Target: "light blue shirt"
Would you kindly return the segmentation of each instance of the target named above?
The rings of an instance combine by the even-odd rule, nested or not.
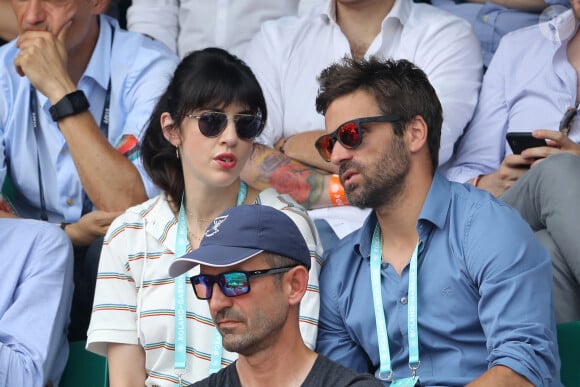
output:
[[[489,1],[484,3],[477,3],[465,2],[461,0],[432,0],[431,3],[435,6],[465,19],[471,24],[474,31],[480,40],[482,51],[484,65],[488,66],[499,44],[502,37],[509,32],[522,28],[533,25],[538,23],[540,19],[540,12],[527,12],[519,10],[507,8]],[[546,1],[546,4],[556,4],[569,7],[569,0],[554,0],[550,1]]]
[[[527,132],[537,129],[547,129],[558,130],[560,121],[567,109],[576,105],[577,95],[577,73],[567,60],[567,44],[577,31],[577,23],[571,9],[552,21],[513,32],[504,37],[485,75],[477,108],[470,124],[459,143],[446,176],[453,181],[465,182],[481,174],[487,174],[496,171],[503,160],[511,151],[505,140],[506,132]],[[580,119],[576,119],[569,133],[569,137],[576,142],[580,142]]]
[[[39,118],[41,134],[36,138],[31,120],[30,101],[30,83],[26,77],[21,77],[16,73],[13,61],[19,51],[13,41],[0,48],[0,144],[0,184],[9,173],[16,188],[14,205],[20,217],[40,219],[40,197],[36,155],[39,150],[44,192],[49,220],[53,222],[77,222],[81,215],[83,202],[81,182],[64,138],[49,113],[50,101],[37,91]],[[90,103],[90,111],[99,126],[101,120],[109,78],[112,84],[108,141],[116,147],[124,135],[132,135],[139,139],[159,96],[164,90],[178,61],[177,57],[162,44],[142,35],[121,30],[114,19],[101,14],[99,38],[88,66],[78,84],[79,89],[83,90]],[[155,195],[157,191],[144,170],[139,157],[135,157],[133,162],[142,176],[148,195]],[[114,28],[114,41],[111,49],[111,39]]]
[[[73,290],[73,251],[69,238],[58,226],[35,220],[2,218],[0,222],[0,254],[3,258],[4,262],[0,284],[0,386],[19,386],[42,387],[50,380],[57,386],[68,357],[67,329]]]
[[[437,173],[420,214],[417,229],[421,242],[418,258],[418,328],[420,365],[417,371],[423,386],[463,386],[479,376],[492,366],[503,365],[524,376],[536,386],[560,386],[559,377],[560,362],[557,349],[555,323],[551,300],[551,268],[550,257],[515,210],[485,192],[471,186],[449,182]],[[357,371],[376,373],[380,363],[371,288],[369,259],[372,236],[377,220],[373,211],[361,229],[344,238],[337,247],[328,253],[320,277],[321,302],[317,351],[325,356]],[[381,270],[382,292],[393,370],[395,379],[410,376],[407,330],[408,264],[399,277],[391,265],[384,263]]]

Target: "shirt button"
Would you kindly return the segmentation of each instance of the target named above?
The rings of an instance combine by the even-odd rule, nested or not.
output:
[[[400,302],[404,305],[408,304],[407,303],[407,299],[406,297],[402,297],[400,300]]]
[[[69,197],[66,201],[66,203],[68,206],[72,206],[74,203],[73,199]]]
[[[483,22],[488,23],[489,19],[489,15],[483,15],[482,18]]]

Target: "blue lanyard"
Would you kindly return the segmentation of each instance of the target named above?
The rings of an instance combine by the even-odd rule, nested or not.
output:
[[[179,378],[179,382],[176,386],[181,386],[181,375],[185,373],[186,365],[186,351],[187,333],[186,328],[187,320],[186,316],[187,310],[186,278],[185,273],[174,278],[175,316],[175,336],[174,367]],[[175,254],[176,259],[186,254],[189,247],[189,243],[187,237],[187,224],[183,200],[179,209]],[[210,374],[221,370],[221,361],[223,349],[221,336],[215,327],[210,364]],[[240,187],[238,192],[236,205],[238,206],[244,203],[247,195],[247,187],[244,182],[240,182]]]
[[[371,272],[371,284],[379,349],[380,363],[379,376],[381,380],[393,381],[393,373],[389,348],[389,344],[387,328],[382,298],[381,285],[381,272],[382,254],[381,231],[379,225],[377,224],[374,231],[371,246],[370,268]],[[409,357],[409,366],[412,372],[414,378],[419,364],[417,309],[417,259],[419,243],[417,243],[410,260],[408,295],[408,335]]]

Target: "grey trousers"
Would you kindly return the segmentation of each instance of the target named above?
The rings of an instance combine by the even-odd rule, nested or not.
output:
[[[501,196],[502,200],[518,210],[531,227],[542,244],[549,252],[552,258],[553,274],[553,282],[552,295],[557,323],[576,320],[580,320],[580,157],[569,154],[562,154],[550,157],[532,168]]]

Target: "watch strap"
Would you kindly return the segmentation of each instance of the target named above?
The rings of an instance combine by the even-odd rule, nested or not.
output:
[[[49,110],[51,116],[54,121],[58,121],[68,116],[77,114],[82,112],[87,111],[90,105],[83,91],[81,90],[77,90],[73,92],[66,95],[59,101],[55,104],[50,107]]]

